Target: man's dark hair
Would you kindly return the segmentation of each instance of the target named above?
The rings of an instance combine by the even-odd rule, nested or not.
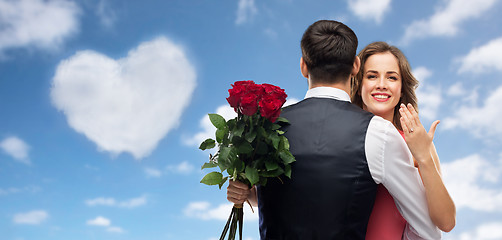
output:
[[[331,20],[321,20],[314,23],[308,27],[303,35],[301,42],[302,56],[305,63],[308,69],[311,80],[315,83],[335,83],[347,80],[352,70],[358,44],[358,39],[354,32],[347,26],[340,22]]]

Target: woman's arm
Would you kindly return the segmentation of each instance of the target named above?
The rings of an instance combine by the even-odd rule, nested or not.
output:
[[[431,219],[438,228],[445,232],[451,231],[454,227],[456,223],[456,209],[454,203],[447,190],[441,177],[440,170],[439,159],[432,141],[436,127],[439,121],[433,123],[428,134],[418,119],[418,115],[414,108],[409,104],[407,108],[402,104],[400,111],[402,116],[401,121],[406,142],[410,150],[417,160],[421,176],[425,189],[429,213]],[[421,157],[428,154],[432,157],[433,161],[418,161],[418,159],[432,159]]]
[[[431,144],[431,149],[430,151],[436,167],[439,174],[442,176],[442,174],[440,164],[439,158],[435,147],[434,143]],[[437,127],[437,124],[436,125]]]

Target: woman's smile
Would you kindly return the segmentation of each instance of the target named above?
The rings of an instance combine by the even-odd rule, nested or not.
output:
[[[377,101],[381,102],[385,102],[389,100],[391,96],[389,94],[383,93],[376,93],[372,94],[372,97]]]

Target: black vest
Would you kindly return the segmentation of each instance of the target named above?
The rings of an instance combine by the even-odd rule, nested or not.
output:
[[[371,177],[365,155],[365,140],[367,128],[373,115],[348,102],[325,98],[309,98],[282,110],[281,116],[287,118],[291,124],[283,128],[290,143],[290,149],[297,161],[293,163],[291,181],[287,177],[281,176],[282,183],[279,179],[269,179],[267,186],[258,186],[258,197],[260,224],[260,235],[262,240],[296,239],[300,240],[365,239],[367,224],[374,202],[377,185]]]

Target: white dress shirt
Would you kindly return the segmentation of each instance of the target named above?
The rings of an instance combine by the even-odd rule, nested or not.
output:
[[[429,215],[424,186],[418,171],[414,166],[412,155],[402,137],[392,123],[378,116],[374,116],[370,121],[367,131],[365,142],[365,151],[369,169],[373,179],[378,184],[383,184],[394,198],[397,208],[407,222],[403,238],[411,240],[420,239],[441,239],[441,232],[433,223]],[[350,102],[350,96],[344,91],[340,89],[329,87],[317,87],[307,91],[305,98],[315,97],[318,98],[330,98]]]

